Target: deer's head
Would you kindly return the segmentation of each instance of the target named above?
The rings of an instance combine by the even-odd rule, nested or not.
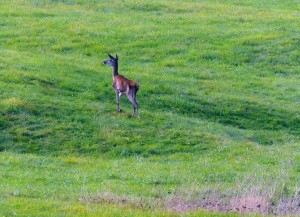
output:
[[[118,56],[116,53],[116,57],[114,57],[109,54],[108,55],[110,59],[107,60],[102,63],[108,66],[116,66],[118,62]]]

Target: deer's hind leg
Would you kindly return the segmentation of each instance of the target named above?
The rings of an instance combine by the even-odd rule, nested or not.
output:
[[[126,92],[127,97],[132,104],[134,109],[134,113],[138,115],[136,116],[139,117],[138,106],[136,99],[136,93],[135,89],[131,88],[128,92],[127,94]]]

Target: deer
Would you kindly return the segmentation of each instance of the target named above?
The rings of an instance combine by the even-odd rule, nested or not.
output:
[[[118,73],[118,56],[116,53],[116,57],[111,56],[113,55],[108,54],[108,55],[110,59],[104,61],[103,64],[112,67],[113,75],[113,82],[112,86],[116,93],[116,98],[118,109],[119,114],[122,110],[120,107],[120,98],[123,93],[125,93],[128,99],[132,104],[133,106],[134,112],[133,116],[135,113],[139,119],[138,104],[136,100],[136,94],[139,89],[140,85],[136,82],[128,79],[122,75]]]

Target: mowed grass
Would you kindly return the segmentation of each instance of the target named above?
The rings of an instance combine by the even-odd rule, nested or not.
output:
[[[247,195],[263,197],[270,200],[274,206],[285,198],[299,199],[300,154],[299,149],[300,121],[299,102],[300,53],[299,6],[296,1],[161,1],[94,1],[74,0],[58,1],[3,1],[0,5],[0,162],[0,215],[7,216],[171,216],[177,215],[194,216],[227,216],[221,213],[209,213],[198,208],[217,210],[200,203],[203,197],[221,193],[224,204],[228,197]],[[137,97],[140,108],[140,120],[132,116],[133,109],[124,95],[121,99],[122,114],[118,114],[112,83],[112,70],[101,63],[108,58],[107,53],[119,53],[119,72],[141,84]]]

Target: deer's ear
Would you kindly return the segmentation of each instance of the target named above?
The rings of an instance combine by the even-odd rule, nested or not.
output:
[[[116,59],[118,59],[118,54],[116,54]]]
[[[111,58],[109,59],[114,59],[114,57],[109,54],[107,55]]]

